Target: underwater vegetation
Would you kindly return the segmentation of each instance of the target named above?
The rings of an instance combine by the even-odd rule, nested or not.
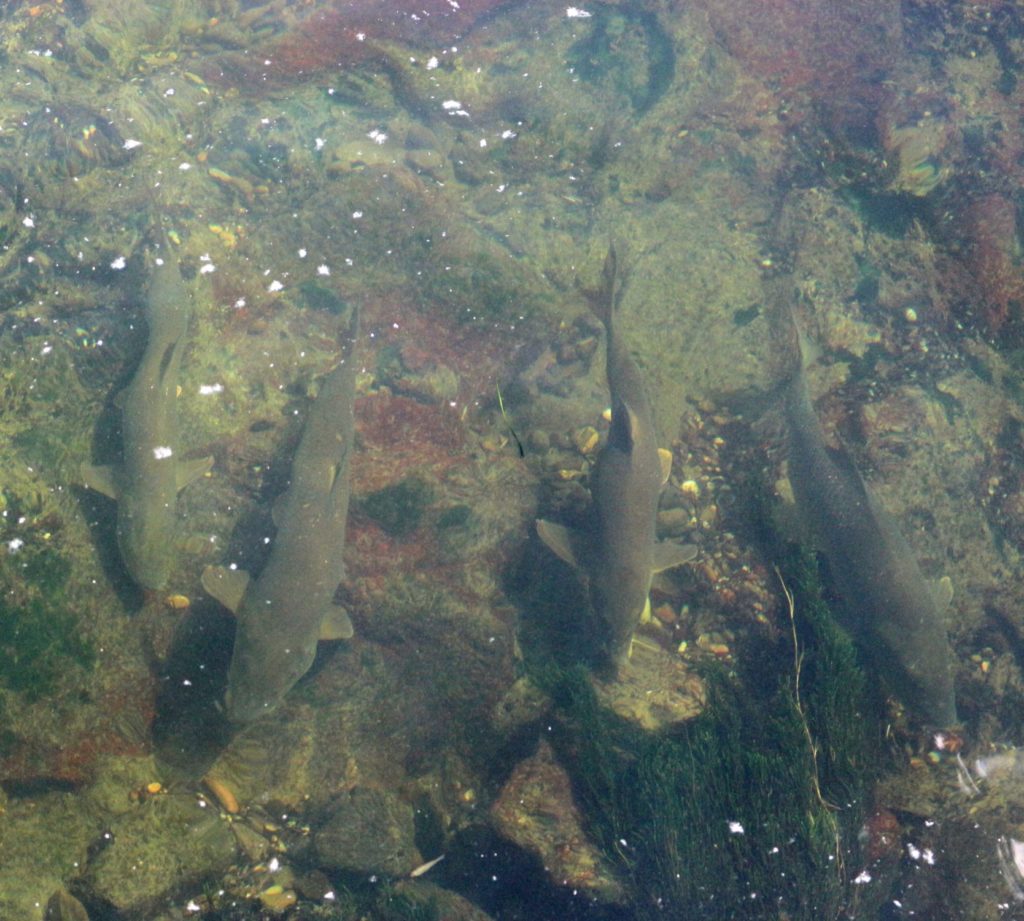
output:
[[[787,565],[785,578],[793,593],[792,630],[770,649],[748,649],[735,675],[716,662],[702,668],[709,694],[707,709],[694,720],[662,733],[644,733],[601,707],[583,668],[549,671],[546,677],[562,716],[557,741],[563,763],[569,766],[593,835],[628,874],[640,917],[662,917],[685,906],[690,916],[705,919],[763,918],[822,919],[839,917],[848,899],[843,870],[863,817],[863,792],[869,777],[868,738],[857,706],[865,685],[850,641],[835,625],[821,595],[812,558],[796,557]]]
[[[90,643],[81,636],[77,618],[67,600],[66,585],[71,568],[69,562],[53,547],[43,544],[41,536],[33,534],[16,552],[9,553],[0,570],[15,570],[18,579],[5,579],[9,585],[19,584],[18,590],[5,593],[0,599],[0,685],[32,701],[52,693],[69,665],[90,669],[95,661],[95,654]]]

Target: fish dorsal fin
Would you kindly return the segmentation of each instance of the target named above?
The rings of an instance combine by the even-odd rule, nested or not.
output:
[[[658,453],[662,476],[661,481],[662,487],[667,483],[671,474],[673,461],[672,453],[667,449],[659,448]]]
[[[940,612],[945,612],[949,607],[952,601],[954,593],[954,588],[951,580],[949,576],[944,576],[930,583],[930,588],[937,607]]]
[[[691,544],[680,544],[670,541],[663,541],[655,544],[654,551],[653,572],[657,573],[692,561],[698,556],[698,548]]]
[[[319,641],[332,641],[352,638],[354,634],[354,628],[345,607],[332,603],[326,609],[321,625],[318,637]]]
[[[204,570],[201,577],[201,583],[205,591],[232,612],[237,613],[250,580],[249,574],[244,570],[215,566],[208,566]]]
[[[587,570],[587,562],[591,554],[590,542],[584,533],[544,519],[537,519],[536,524],[537,533],[546,546],[562,560],[575,568],[583,570]]]
[[[609,432],[608,445],[627,455],[633,451],[634,437],[638,424],[636,415],[625,402],[620,400],[616,402],[612,409],[612,418]]]
[[[120,499],[121,490],[119,482],[119,468],[107,465],[99,466],[83,463],[80,467],[80,476],[82,481],[87,487],[116,500]]]
[[[203,458],[183,461],[179,462],[176,469],[176,487],[179,491],[191,483],[206,475],[212,468],[214,460],[211,455]]]

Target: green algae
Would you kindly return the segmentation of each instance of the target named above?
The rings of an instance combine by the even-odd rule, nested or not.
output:
[[[68,665],[89,669],[95,662],[95,653],[90,643],[79,635],[77,617],[59,601],[34,598],[17,606],[0,601],[0,684],[33,700],[52,694]]]
[[[8,545],[6,554],[0,562],[0,579],[11,588],[0,597],[0,685],[31,700],[49,695],[54,691],[61,676],[69,667],[91,668],[96,656],[90,643],[82,636],[68,597],[68,584],[72,569],[71,561],[53,544],[54,539],[47,531],[27,530]],[[17,519],[22,503],[16,499],[8,499],[11,517]]]
[[[871,761],[858,705],[865,684],[849,640],[835,625],[821,596],[812,560],[796,556],[784,570],[794,596],[792,632],[773,646],[763,643],[741,651],[736,675],[715,662],[701,667],[709,702],[700,717],[671,730],[648,734],[601,707],[585,669],[548,670],[540,679],[551,691],[561,716],[556,742],[571,772],[592,835],[628,874],[642,918],[683,910],[705,919],[823,919],[840,917],[848,898],[843,872],[863,817],[863,795]]]

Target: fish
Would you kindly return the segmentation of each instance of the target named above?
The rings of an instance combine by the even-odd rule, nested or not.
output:
[[[358,310],[354,308],[342,337],[341,357],[335,367],[327,374],[307,416],[291,467],[289,485],[274,504],[273,515],[277,530],[267,563],[254,580],[244,570],[221,567],[207,567],[200,580],[208,593],[237,615],[234,647],[228,673],[225,709],[229,722],[241,725],[273,712],[313,663],[319,641],[352,638],[354,630],[346,609],[334,603],[335,591],[346,575],[343,556],[350,496],[349,471],[354,439],[354,403],[357,368],[354,355],[359,323]]]
[[[623,291],[615,248],[610,245],[604,264],[601,287],[587,296],[592,310],[606,330],[606,373],[611,399],[612,412],[608,438],[599,451],[590,479],[592,510],[590,527],[583,532],[545,519],[536,520],[537,535],[552,552],[586,576],[590,604],[605,633],[605,649],[616,674],[630,656],[634,632],[650,611],[649,595],[654,574],[694,560],[697,547],[657,540],[656,523],[660,494],[671,473],[671,453],[658,447],[653,415],[640,373],[614,321]]]
[[[44,917],[44,921],[89,921],[88,913],[80,901],[72,895],[65,888],[60,887],[52,894],[47,903]]]
[[[799,518],[825,557],[845,614],[845,624],[898,698],[929,727],[947,728],[958,724],[953,675],[953,658],[943,614],[953,594],[948,578],[932,584],[923,575],[916,556],[893,518],[871,492],[845,450],[829,448],[811,400],[805,373],[811,362],[809,346],[788,310],[797,354],[780,389],[787,432],[788,474]]]
[[[180,490],[209,472],[214,462],[212,457],[181,461],[177,455],[180,445],[177,406],[181,360],[192,310],[191,298],[164,232],[147,293],[145,315],[148,331],[147,346],[131,382],[115,401],[121,410],[123,457],[121,465],[96,466],[84,462],[79,469],[82,483],[118,502],[116,531],[119,550],[130,577],[144,589],[155,591],[165,588],[174,564],[174,539],[177,529],[177,495]]]

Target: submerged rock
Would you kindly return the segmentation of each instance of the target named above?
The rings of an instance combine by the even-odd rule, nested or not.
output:
[[[330,808],[330,816],[314,837],[316,853],[321,867],[352,872],[404,876],[423,861],[414,843],[414,820],[412,807],[387,790],[361,786],[337,796]]]
[[[514,770],[491,810],[491,816],[498,831],[509,840],[539,858],[555,884],[582,891],[604,902],[619,903],[625,898],[623,886],[601,853],[585,834],[582,816],[573,798],[570,776],[558,762],[550,745],[542,739],[535,754],[520,763]]]
[[[398,910],[406,909],[411,917],[414,912],[422,913],[424,917],[439,917],[449,921],[493,921],[491,916],[458,894],[422,880],[401,881],[377,902],[383,916],[390,917],[389,911],[394,911],[397,917]]]
[[[137,809],[118,818],[104,835],[104,846],[89,864],[82,882],[84,891],[89,897],[109,903],[120,912],[137,915],[155,912],[164,901],[222,875],[236,855],[236,845],[231,830],[214,809],[201,807],[193,796],[182,794],[169,794],[151,797]]]

